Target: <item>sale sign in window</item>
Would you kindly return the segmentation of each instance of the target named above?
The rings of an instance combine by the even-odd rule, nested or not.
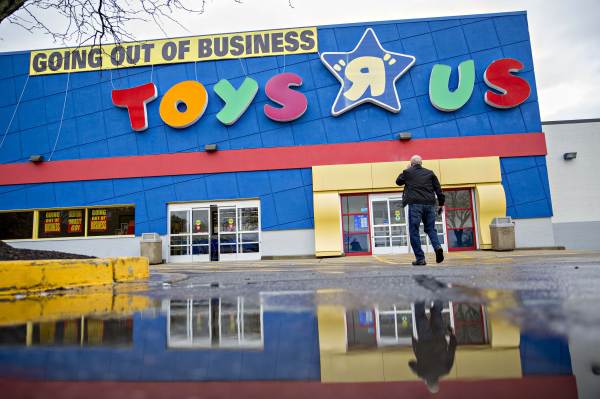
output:
[[[81,233],[83,230],[83,210],[72,210],[68,212],[67,227],[67,233]]]
[[[54,233],[59,234],[61,231],[61,218],[60,211],[52,211],[50,212],[45,212],[43,223],[43,232],[47,234],[52,234]]]
[[[103,232],[107,231],[107,209],[91,209],[90,221],[90,225],[89,230],[92,232]]]

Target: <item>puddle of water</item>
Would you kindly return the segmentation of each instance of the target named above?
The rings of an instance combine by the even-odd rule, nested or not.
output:
[[[72,295],[53,295],[0,302],[0,390],[8,397],[73,397],[148,398],[161,397],[322,398],[341,397],[358,398],[417,397],[490,398],[519,397],[597,398],[600,391],[599,343],[590,342],[590,335],[556,329],[537,314],[539,307],[526,308],[514,293],[499,291],[483,291],[478,294],[480,301],[452,300],[434,294],[432,298],[416,300],[378,298],[376,303],[350,291],[332,289],[311,291],[261,292],[243,296],[173,298],[169,297],[148,297],[141,293],[104,290],[81,291]],[[422,277],[418,283],[432,291],[449,289],[433,280]]]

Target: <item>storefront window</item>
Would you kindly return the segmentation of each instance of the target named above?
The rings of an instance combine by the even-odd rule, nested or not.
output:
[[[368,195],[350,195],[342,197],[342,214],[344,249],[345,254],[358,253],[370,253],[369,217],[368,200]]]
[[[33,235],[33,211],[27,212],[4,212],[0,213],[0,240],[13,239],[31,239]]]
[[[131,206],[127,207],[89,208],[88,210],[88,236],[121,235],[131,235],[135,234],[135,208]]]
[[[475,241],[473,208],[470,190],[455,190],[451,191],[446,191],[446,221],[449,249],[453,249],[457,250],[464,249],[474,249],[476,245]]]
[[[135,206],[116,206],[116,207],[92,208],[53,209],[10,212],[0,212],[0,239],[32,239],[80,237],[123,235],[135,235]],[[37,212],[37,236],[34,236],[34,218],[35,220]],[[86,216],[87,218],[87,230],[86,227]]]
[[[39,212],[38,234],[40,238],[78,237],[81,237],[85,235],[84,228],[84,215],[85,209],[68,209],[66,210],[48,210]]]

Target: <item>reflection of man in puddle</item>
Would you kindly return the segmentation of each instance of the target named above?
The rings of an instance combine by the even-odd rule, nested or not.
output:
[[[413,372],[423,379],[431,393],[436,393],[439,389],[439,378],[449,373],[453,365],[456,346],[456,338],[450,326],[446,332],[444,329],[444,324],[442,316],[443,303],[436,300],[430,310],[430,316],[428,320],[425,311],[425,302],[418,302],[414,304],[417,331],[418,339],[412,338],[413,349],[417,360],[409,361],[409,366]],[[446,339],[447,332],[450,336],[449,343]]]

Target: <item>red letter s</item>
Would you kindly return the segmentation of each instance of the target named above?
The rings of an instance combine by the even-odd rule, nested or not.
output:
[[[515,107],[526,101],[532,91],[529,84],[525,79],[511,74],[521,70],[525,67],[520,61],[510,58],[505,58],[499,60],[493,61],[487,68],[484,73],[484,79],[486,84],[490,87],[498,91],[503,94],[498,94],[492,91],[487,90],[483,98],[488,105],[498,108],[510,108]]]
[[[151,101],[157,98],[157,87],[152,83],[148,83],[146,84],[126,89],[116,90],[112,90],[112,100],[114,105],[128,109],[132,129],[136,131],[142,131],[148,128],[148,124],[146,104]]]
[[[264,112],[266,116],[275,121],[282,122],[288,122],[296,119],[303,115],[307,108],[307,99],[303,93],[290,89],[291,86],[300,86],[302,83],[302,78],[296,74],[292,73],[283,73],[275,76],[268,81],[265,87],[265,92],[269,99],[281,105],[280,109],[267,104],[264,107]]]

